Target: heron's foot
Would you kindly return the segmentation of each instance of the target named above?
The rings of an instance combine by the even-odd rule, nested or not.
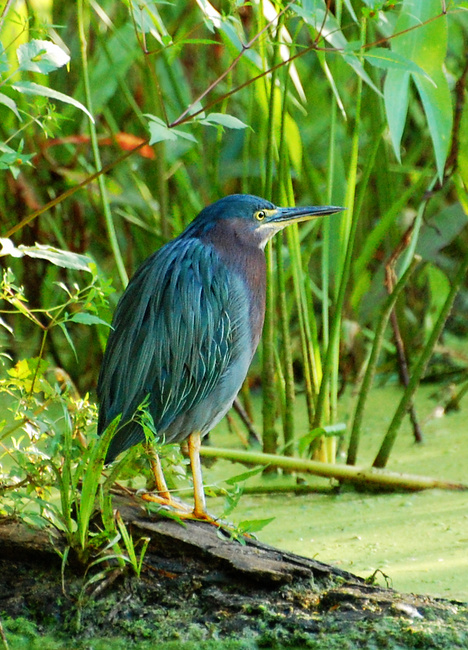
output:
[[[185,517],[192,513],[192,507],[168,493],[162,495],[150,492],[145,492],[140,495],[143,500],[152,503],[156,503],[165,508],[172,510],[180,517]]]
[[[177,518],[184,520],[188,520],[199,521],[209,523],[218,527],[222,527],[226,524],[222,522],[218,518],[206,511],[198,511],[194,508],[180,500],[173,497],[168,497],[153,493],[146,492],[139,495],[143,500],[152,503],[156,503],[166,510],[172,511]]]
[[[182,518],[197,521],[205,522],[213,525],[219,527],[223,526],[223,523],[216,516],[212,515],[205,510],[201,511],[197,511],[195,507],[186,515],[182,515]]]

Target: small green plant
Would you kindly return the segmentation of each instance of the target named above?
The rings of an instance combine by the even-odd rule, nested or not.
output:
[[[139,578],[141,573],[144,558],[150,539],[149,537],[142,537],[135,543],[126,525],[123,521],[119,513],[117,511],[116,518],[117,526],[126,550],[128,561],[137,577]],[[136,546],[141,543],[141,548],[138,555],[137,557]]]
[[[38,356],[21,360],[7,368],[5,377],[0,380],[0,398],[7,399],[9,416],[0,425],[0,491],[3,495],[1,511],[3,515],[18,516],[36,525],[53,524],[65,537],[67,550],[61,555],[65,564],[71,548],[84,565],[95,562],[97,554],[109,561],[109,553],[102,554],[102,548],[110,545],[121,564],[129,563],[139,575],[147,543],[137,559],[132,539],[121,519],[113,511],[109,492],[116,477],[128,459],[128,455],[119,462],[107,478],[103,477],[104,460],[109,443],[119,423],[118,417],[98,439],[96,432],[96,405],[86,396],[81,398],[63,370],[51,367],[44,357],[50,331],[59,327],[76,356],[76,351],[68,329],[72,323],[88,325],[108,325],[98,315],[110,290],[109,285],[101,282],[95,266],[88,258],[48,246],[22,247],[15,248],[9,240],[3,240],[3,253],[16,257],[25,256],[44,259],[72,272],[91,273],[91,281],[82,288],[77,281],[69,285],[62,281],[56,283],[57,290],[54,302],[42,309],[31,309],[22,287],[17,285],[11,268],[5,269],[0,287],[0,297],[3,302],[1,324],[11,337],[16,334],[7,322],[14,316],[26,318],[42,332],[39,342]],[[123,539],[128,555],[120,552],[117,539]],[[91,525],[100,510],[102,527]],[[4,363],[9,363],[8,355],[4,352]]]

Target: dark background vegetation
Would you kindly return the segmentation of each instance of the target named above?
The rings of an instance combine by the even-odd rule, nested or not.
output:
[[[1,14],[0,163],[0,213],[4,250],[0,341],[2,345],[2,403],[7,411],[2,439],[23,431],[22,445],[34,458],[36,442],[47,441],[45,455],[58,451],[53,434],[69,417],[75,439],[90,434],[94,426],[94,392],[111,314],[128,278],[145,257],[183,229],[203,206],[231,192],[259,193],[279,204],[338,204],[348,208],[342,215],[286,232],[268,252],[270,294],[263,342],[242,395],[245,407],[251,413],[250,389],[263,385],[264,449],[295,454],[294,407],[297,392],[305,393],[312,440],[336,431],[338,397],[349,384],[358,390],[369,358],[379,381],[414,379],[376,464],[385,465],[399,425],[421,377],[451,384],[443,406],[458,407],[465,391],[468,354],[465,350],[467,295],[464,271],[468,258],[466,215],[468,203],[467,18],[465,2],[429,0],[402,3],[349,0],[290,3],[194,2],[176,3],[52,0],[43,4],[6,2]],[[388,295],[403,276],[390,327],[384,327],[390,314]],[[12,467],[8,448],[5,476],[27,481],[28,471]],[[324,438],[315,451],[319,458],[332,460],[335,452]],[[410,277],[404,276],[416,253],[421,261]],[[371,382],[361,388],[362,408]],[[359,423],[354,422],[354,443],[359,442]],[[357,446],[347,460],[356,461]],[[409,369],[404,377],[402,355]],[[58,59],[68,52],[69,63]]]

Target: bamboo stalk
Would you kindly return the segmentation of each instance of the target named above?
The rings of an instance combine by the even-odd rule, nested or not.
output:
[[[317,399],[314,426],[321,426],[325,421],[327,402],[330,396],[330,390],[334,367],[338,365],[339,351],[339,340],[345,301],[346,291],[351,273],[351,268],[359,215],[355,211],[355,198],[360,138],[362,95],[362,79],[358,76],[356,96],[356,109],[354,131],[348,175],[348,180],[345,205],[348,209],[341,218],[342,231],[341,235],[343,244],[337,259],[337,276],[340,280],[335,302],[335,309],[329,331],[329,343],[323,363],[323,374],[319,393]],[[366,23],[364,19],[361,25],[361,42],[365,43]]]
[[[422,490],[431,489],[468,490],[468,485],[461,483],[442,480],[429,477],[391,472],[373,467],[366,468],[339,464],[332,464],[309,460],[269,454],[265,454],[247,451],[201,446],[200,455],[206,458],[221,458],[233,461],[257,465],[268,465],[272,467],[292,470],[354,483],[377,486],[388,489]]]
[[[348,450],[347,459],[347,464],[354,465],[356,461],[361,428],[365,405],[373,381],[380,352],[384,338],[384,335],[390,314],[398,297],[410,278],[420,260],[416,257],[412,263],[404,273],[383,305],[375,331],[375,337],[363,380],[359,392],[359,394],[354,413]]]
[[[125,288],[128,283],[128,277],[120,249],[112,215],[107,190],[106,182],[103,175],[99,175],[97,180],[101,198],[104,217],[110,244],[122,286]],[[77,16],[78,18],[78,31],[81,51],[83,79],[86,99],[86,104],[89,111],[92,115],[92,101],[88,62],[86,33],[84,11],[84,4],[83,0],[79,0]],[[102,171],[102,165],[97,138],[96,128],[94,123],[90,121],[89,124],[90,136],[94,160],[97,171]]]
[[[273,257],[273,247],[272,242],[268,242],[265,251],[267,276],[266,297],[266,307],[263,332],[263,357],[262,384],[263,402],[262,406],[263,426],[263,448],[265,452],[275,453],[277,449],[277,434],[275,426],[276,416],[276,395],[277,391],[275,377],[275,336],[274,332],[275,322],[274,268]],[[277,74],[276,70],[272,75],[267,93],[268,99],[268,119],[266,132],[267,138],[266,147],[264,189],[263,195],[270,198],[272,194],[275,147],[275,89]],[[278,55],[278,30],[275,37],[274,56],[274,63]]]
[[[468,253],[465,257],[461,264],[455,277],[452,282],[450,291],[440,313],[429,338],[414,368],[408,385],[397,408],[381,446],[373,464],[375,468],[385,467],[403,419],[413,399],[415,392],[424,373],[427,365],[433,353],[434,348],[441,334],[447,319],[451,311],[455,299],[461,287],[465,280],[468,269]]]
[[[286,238],[283,232],[278,236],[276,264],[277,262],[277,276],[279,321],[281,333],[281,358],[283,369],[284,383],[283,434],[285,455],[293,456],[294,452],[295,422],[295,382],[293,366],[292,342],[287,304],[286,273],[283,256],[283,247],[286,243]],[[285,66],[283,73],[283,96],[281,114],[281,123],[279,141],[279,160],[278,167],[279,187],[281,196],[275,197],[280,205],[293,205],[287,200],[288,190],[288,181],[290,177],[290,170],[289,155],[285,137],[285,124],[287,112],[289,79],[289,66]],[[284,197],[286,203],[281,203]]]
[[[306,309],[306,300],[304,287],[302,263],[300,252],[300,244],[297,224],[293,224],[285,231],[291,260],[291,269],[293,281],[293,286],[298,319],[301,350],[303,361],[303,366],[306,400],[309,424],[312,426],[315,410],[314,402],[321,373],[310,350],[317,349],[317,337],[311,333],[316,331],[310,321],[314,319],[314,314]]]

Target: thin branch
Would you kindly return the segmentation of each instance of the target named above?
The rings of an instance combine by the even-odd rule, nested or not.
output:
[[[168,125],[169,129],[185,123],[238,92],[244,88],[280,68],[289,64],[295,60],[312,51],[331,52],[341,52],[346,48],[321,47],[317,46],[318,38],[309,46],[291,56],[236,87],[193,113],[188,114],[191,108],[199,102],[215,88],[235,66],[244,53],[261,33],[251,40],[231,63],[228,69],[209,86],[178,118]],[[397,37],[422,27],[442,17],[447,14],[443,12],[422,23],[408,28],[391,36],[382,38],[370,43],[362,45],[362,49],[368,49],[389,41]],[[277,18],[282,14],[278,14]]]
[[[267,23],[263,29],[257,34],[246,44],[242,44],[242,49],[239,53],[233,60],[226,70],[215,80],[211,83],[209,87],[203,91],[195,101],[190,104],[184,112],[174,121],[167,126],[173,127],[185,121],[184,119],[188,114],[193,106],[202,101],[206,95],[218,85],[231,71],[242,57],[272,24],[276,22],[287,10],[291,6],[292,2],[291,2],[271,20]],[[203,111],[198,111],[195,115],[201,112]],[[193,113],[189,115],[193,118]]]
[[[450,177],[457,167],[459,148],[460,143],[459,138],[462,117],[465,105],[465,95],[466,83],[468,76],[468,59],[467,59],[461,75],[456,84],[454,92],[455,96],[455,101],[451,148],[445,165],[444,178],[442,184]]]
[[[16,232],[20,230],[43,213],[59,204],[64,200],[83,188],[103,174],[107,173],[134,153],[141,149],[149,143],[149,138],[144,140],[134,148],[128,151],[111,163],[103,167],[98,171],[91,175],[79,184],[72,187],[40,208],[24,218],[3,235],[7,239]]]
[[[405,346],[401,333],[395,305],[390,314],[390,319],[397,351],[398,369],[400,380],[406,389],[410,380],[407,357]],[[395,265],[398,258],[401,254],[409,245],[413,233],[414,225],[414,221],[404,233],[398,245],[388,261],[385,265],[385,285],[389,295],[393,294],[397,281],[397,276],[395,270]],[[413,429],[414,437],[416,442],[421,443],[423,440],[422,430],[419,423],[414,403],[412,401],[409,407],[409,413]]]

